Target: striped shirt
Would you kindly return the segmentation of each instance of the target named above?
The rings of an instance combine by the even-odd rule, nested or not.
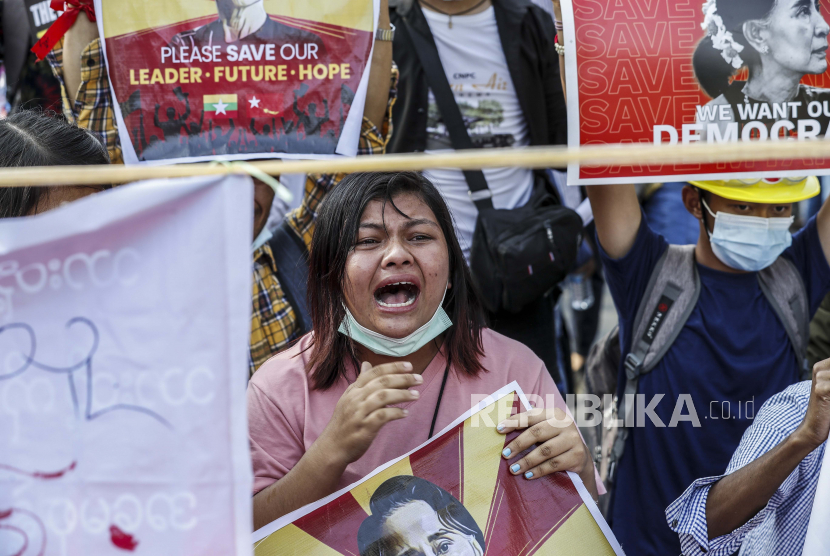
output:
[[[824,454],[826,443],[808,455],[789,476],[772,497],[766,507],[744,525],[729,534],[709,540],[706,507],[709,491],[714,483],[761,457],[792,434],[805,418],[810,397],[811,381],[805,381],[794,385],[769,399],[761,408],[751,427],[746,431],[724,475],[696,480],[666,511],[667,521],[672,530],[679,534],[683,556],[729,556],[733,554],[760,556],[800,556],[804,544]]]
[[[74,102],[70,99],[63,76],[63,39],[60,40],[47,57],[60,86],[62,101],[62,112],[67,121],[88,130],[97,136],[107,148],[112,163],[123,163],[117,127],[109,85],[109,81],[103,53],[99,39],[95,39],[83,49],[81,56],[81,81]]]

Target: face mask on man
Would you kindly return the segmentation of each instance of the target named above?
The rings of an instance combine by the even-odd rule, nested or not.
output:
[[[376,354],[392,357],[406,357],[417,351],[452,326],[452,321],[443,308],[443,304],[447,289],[433,317],[425,324],[404,338],[392,338],[366,328],[359,324],[348,309],[344,307],[347,315],[337,330]]]
[[[734,269],[752,272],[761,270],[771,265],[792,243],[790,229],[795,217],[767,218],[746,216],[720,212],[713,214],[705,200],[701,199],[702,204],[715,220],[713,232],[707,231],[714,254],[725,264]]]

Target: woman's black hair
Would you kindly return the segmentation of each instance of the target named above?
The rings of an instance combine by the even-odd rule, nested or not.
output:
[[[760,57],[758,53],[749,43],[746,39],[743,32],[743,24],[748,21],[755,20],[764,20],[769,16],[777,0],[717,0],[717,13],[722,19],[726,30],[732,33],[734,40],[744,48],[740,55],[746,65],[751,69],[760,63]],[[712,98],[716,98],[725,92],[736,69],[723,58],[722,51],[714,48],[712,36],[708,35],[700,41],[693,55],[693,65],[696,77],[706,94]]]
[[[21,110],[0,121],[0,167],[4,168],[67,165],[110,164],[110,158],[104,145],[90,132],[59,119],[56,114],[37,110]],[[49,193],[49,187],[13,187],[0,189],[0,218],[25,216],[33,213],[37,206]]]
[[[360,556],[387,556],[394,547],[386,547],[388,541],[384,538],[383,529],[386,520],[397,508],[414,501],[422,501],[428,504],[436,513],[443,526],[475,537],[482,550],[487,552],[483,533],[467,509],[449,492],[422,478],[411,476],[395,476],[382,483],[373,494],[370,503],[371,515],[364,519],[358,531],[357,540]]]
[[[454,324],[445,334],[443,347],[448,363],[467,375],[476,376],[483,368],[478,360],[483,354],[481,332],[485,325],[483,309],[473,287],[470,272],[455,234],[451,215],[441,194],[430,181],[414,171],[397,173],[358,173],[349,175],[328,194],[320,210],[313,237],[309,262],[308,298],[314,334],[310,348],[311,353],[307,367],[314,388],[324,390],[335,384],[340,377],[347,378],[347,363],[350,359],[355,368],[359,368],[354,342],[337,330],[345,315],[343,289],[346,279],[346,261],[355,243],[361,218],[370,202],[380,200],[408,218],[393,202],[399,194],[413,194],[423,201],[434,214],[448,246],[451,286],[442,305]]]

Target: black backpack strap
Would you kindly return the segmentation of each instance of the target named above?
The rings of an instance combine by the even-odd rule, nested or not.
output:
[[[269,241],[275,260],[277,277],[284,293],[294,311],[298,327],[302,334],[309,332],[312,324],[307,305],[307,286],[309,273],[308,264],[308,251],[304,242],[288,224],[285,219],[274,232],[272,237]]]
[[[404,18],[406,32],[409,36],[420,61],[450,137],[453,147],[457,150],[470,149],[475,148],[465,126],[462,115],[453,95],[432,36],[425,36],[420,33]],[[468,185],[470,197],[479,211],[488,208],[493,208],[492,193],[488,187],[484,173],[480,170],[463,170]]]
[[[619,401],[618,413],[625,426],[618,431],[611,454],[608,476],[612,483],[616,465],[622,457],[630,427],[635,425],[635,401],[640,377],[652,370],[667,352],[680,333],[695,307],[700,293],[701,286],[694,259],[694,246],[680,246],[670,245],[655,266],[643,296],[635,319],[630,351],[624,359],[626,383],[623,397]]]
[[[782,256],[777,259],[772,265],[758,272],[758,279],[760,287],[786,331],[798,358],[802,373],[801,378],[806,380],[811,378],[811,370],[808,366],[807,349],[809,338],[809,307],[806,288],[800,273],[790,260]]]

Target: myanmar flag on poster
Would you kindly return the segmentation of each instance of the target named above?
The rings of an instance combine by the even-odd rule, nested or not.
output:
[[[204,111],[207,116],[215,119],[223,117],[226,118],[234,118],[237,116],[238,104],[238,99],[236,94],[215,94],[213,95],[204,95],[203,98]]]

